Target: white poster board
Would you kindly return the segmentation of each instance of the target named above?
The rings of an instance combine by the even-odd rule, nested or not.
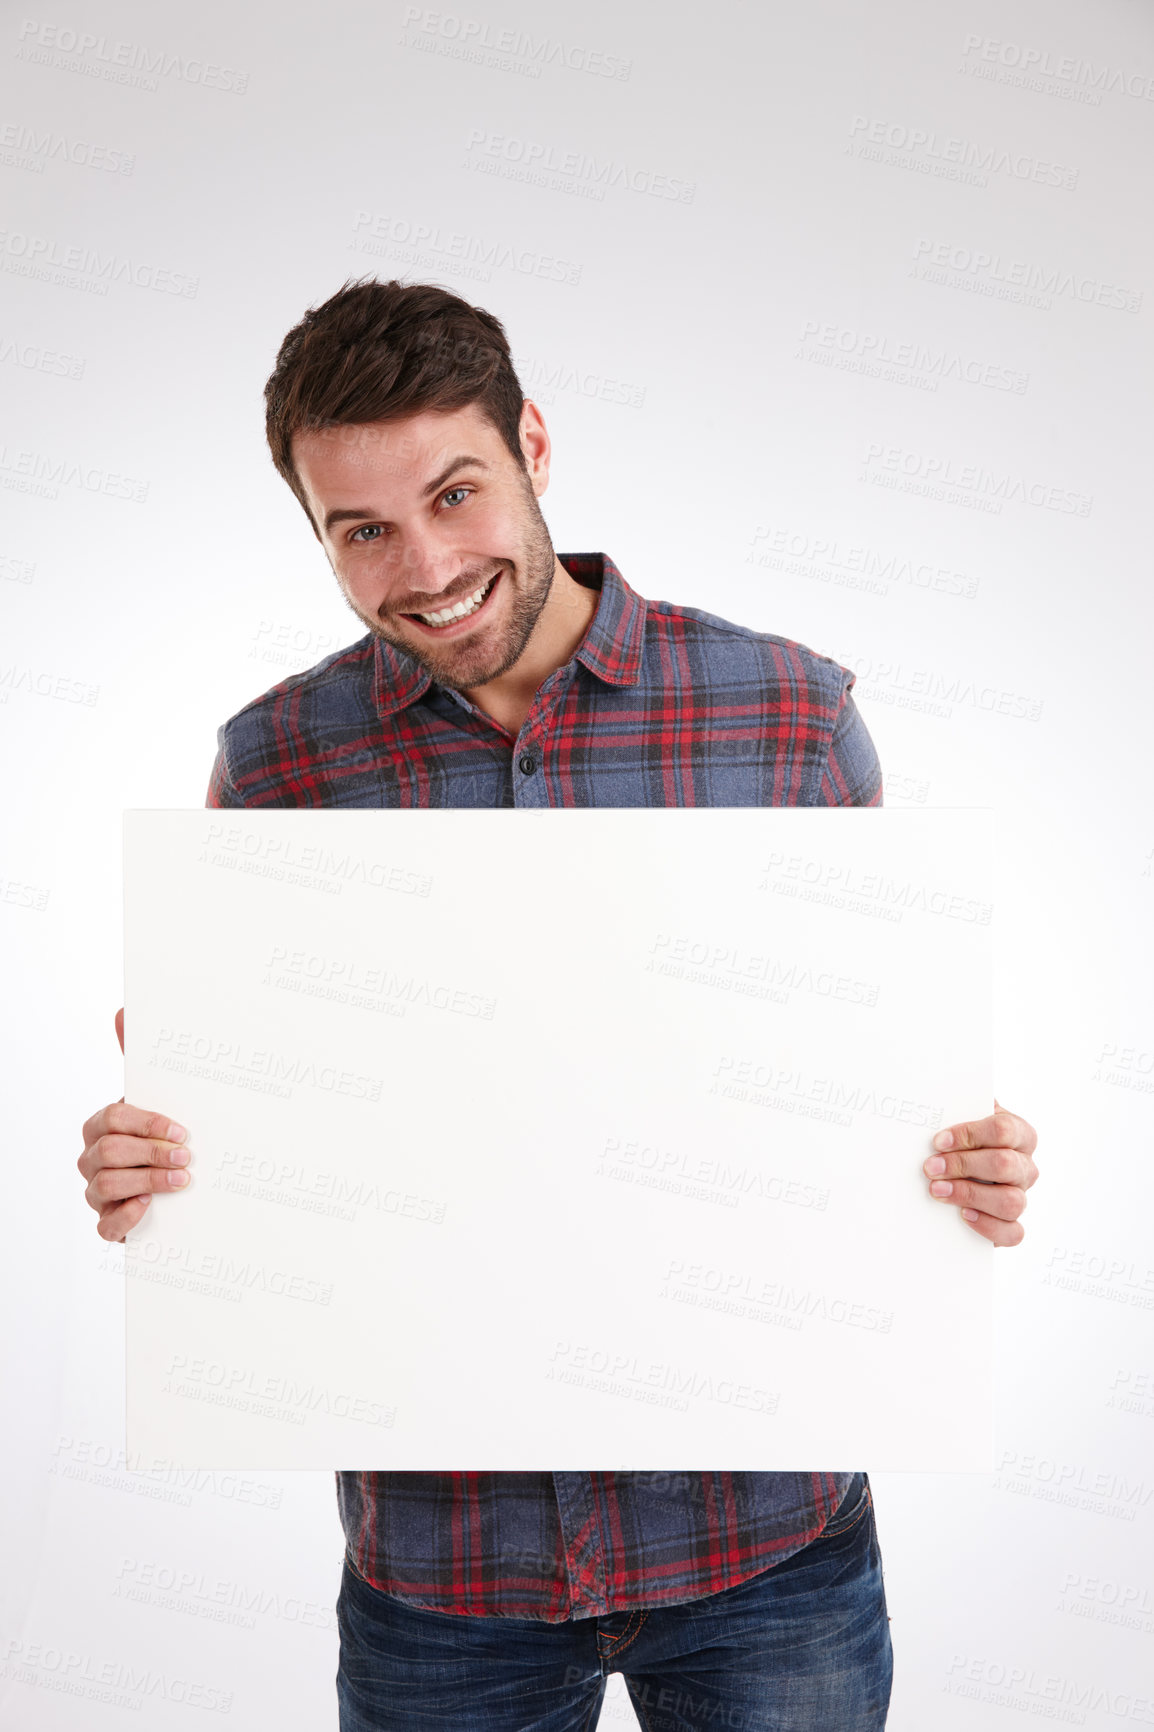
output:
[[[157,1197],[127,1240],[127,1445],[142,1466],[413,1470],[772,1469],[990,1471],[991,1247],[928,1193],[921,1166],[939,1126],[991,1112],[991,866],[980,812],[906,809],[138,810],[125,812],[125,1098],[189,1126],[192,1183]]]

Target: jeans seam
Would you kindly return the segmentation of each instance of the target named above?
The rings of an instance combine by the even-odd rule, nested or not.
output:
[[[610,1648],[602,1653],[602,1658],[608,1658],[615,1657],[633,1642],[640,1633],[642,1625],[648,1616],[648,1609],[642,1610],[634,1610],[630,1623],[618,1638],[613,1639]],[[633,1617],[638,1620],[635,1628],[632,1627]]]
[[[646,1711],[644,1703],[636,1699],[629,1690],[629,1698],[635,1713],[641,1721],[645,1732],[653,1732],[652,1723]]]

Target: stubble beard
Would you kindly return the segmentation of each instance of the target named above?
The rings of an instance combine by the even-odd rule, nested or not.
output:
[[[525,476],[524,551],[518,583],[512,583],[509,574],[510,561],[502,561],[501,583],[510,590],[510,599],[497,597],[497,603],[509,610],[501,641],[494,647],[472,646],[468,641],[447,645],[443,655],[433,640],[415,642],[417,628],[405,636],[388,629],[380,617],[363,614],[346,595],[347,604],[373,634],[416,661],[440,684],[462,691],[482,686],[506,672],[521,656],[548,599],[555,573],[555,552],[535,494]],[[480,588],[490,575],[486,569],[478,572],[475,587]]]

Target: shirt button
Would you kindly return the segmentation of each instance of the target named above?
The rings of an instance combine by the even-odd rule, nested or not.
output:
[[[519,760],[519,769],[526,775],[530,775],[534,773],[537,767],[537,760],[531,753],[526,753],[521,756]]]

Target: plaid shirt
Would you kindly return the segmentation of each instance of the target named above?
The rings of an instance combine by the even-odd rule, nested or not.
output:
[[[374,633],[276,685],[222,724],[206,802],[209,807],[616,806],[880,806],[881,772],[872,741],[851,696],[854,672],[794,641],[734,624],[695,607],[642,599],[604,554],[561,554],[570,576],[601,593],[596,613],[574,656],[545,679],[517,736]],[[367,1583],[410,1605],[454,1614],[524,1617],[553,1622],[640,1607],[683,1603],[723,1590],[783,1560],[818,1537],[850,1486],[851,1472],[339,1472],[336,1488],[348,1563]]]

